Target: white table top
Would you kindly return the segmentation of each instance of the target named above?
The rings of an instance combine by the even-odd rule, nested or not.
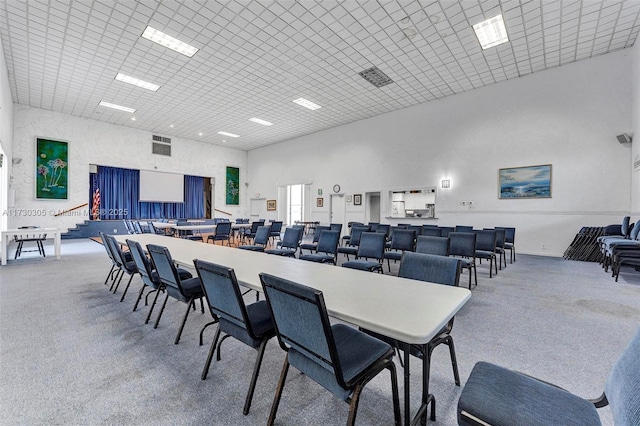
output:
[[[412,344],[424,344],[433,338],[471,297],[471,292],[466,289],[372,273],[278,256],[151,234],[113,235],[123,245],[127,238],[137,241],[144,247],[148,244],[158,244],[168,248],[175,262],[181,265],[193,268],[193,259],[199,259],[227,266],[233,268],[240,283],[250,288],[262,291],[258,273],[265,272],[315,288],[323,292],[329,314],[339,319]]]

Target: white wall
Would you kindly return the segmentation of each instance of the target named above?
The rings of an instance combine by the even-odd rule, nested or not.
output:
[[[640,43],[637,41],[632,49],[633,62],[632,71],[632,84],[633,88],[632,92],[633,100],[633,133],[634,141],[632,141],[632,160],[633,164],[638,164],[637,168],[632,166],[632,190],[631,213],[635,216],[634,220],[637,220],[640,213]]]
[[[5,58],[3,52],[2,40],[0,38],[0,152],[5,156],[0,172],[0,212],[4,213],[8,204],[8,181],[11,169],[12,146],[13,138],[13,104],[9,82],[7,68]],[[3,214],[0,218],[0,229],[7,229],[7,215]]]
[[[438,186],[436,214],[438,225],[513,226],[517,227],[516,244],[519,252],[561,256],[581,226],[600,226],[619,222],[630,209],[630,147],[619,144],[614,136],[631,127],[631,51],[626,50],[575,63],[447,98],[331,129],[249,152],[249,179],[251,191],[275,199],[277,185],[304,181],[313,181],[311,194],[323,189],[326,207],[313,211],[315,221],[329,222],[329,195],[334,184],[341,184],[341,192],[348,194],[383,191],[382,206],[388,205],[388,190]],[[498,168],[548,164],[553,164],[553,194],[551,199],[523,200],[498,200]],[[365,220],[364,206],[347,205],[346,220]],[[451,189],[440,189],[440,181],[445,178],[451,180]],[[464,200],[474,200],[472,209],[459,203]]]
[[[151,154],[152,133],[16,104],[14,110],[14,158],[22,158],[21,162],[13,167],[13,184],[16,189],[16,209],[57,211],[71,208],[89,202],[89,165],[94,164],[135,169],[144,169],[187,174],[215,178],[215,208],[232,213],[234,217],[246,215],[247,195],[246,187],[241,185],[241,206],[225,206],[225,180],[226,166],[239,167],[241,183],[246,181],[247,163],[247,152],[180,138],[172,138],[172,156],[168,157]],[[34,180],[35,176],[35,137],[42,137],[69,142],[69,199],[65,201],[49,200],[35,200]],[[34,223],[67,229],[89,217],[86,213],[82,217],[66,216],[54,217],[48,213],[44,218],[22,217],[10,217],[10,227]],[[217,217],[229,217],[218,213]]]

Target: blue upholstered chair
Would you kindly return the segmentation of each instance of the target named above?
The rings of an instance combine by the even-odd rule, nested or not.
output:
[[[428,236],[422,235],[417,238],[415,252],[420,253],[429,254],[441,256],[448,256],[449,254],[450,239],[448,237]]]
[[[308,243],[301,243],[300,246],[301,252],[302,254],[302,250],[308,250],[312,253],[317,250],[317,245],[321,232],[326,230],[330,230],[330,226],[317,225],[314,233],[312,242]]]
[[[440,228],[436,226],[436,227],[429,226],[427,225],[423,225],[421,235],[424,236],[442,237],[442,232]]]
[[[370,228],[365,225],[352,225],[351,230],[350,238],[347,240],[346,245],[338,248],[338,252],[346,255],[347,260],[349,260],[349,255],[357,256],[358,245],[360,244],[360,239],[363,232],[368,232]]]
[[[272,245],[275,242],[276,237],[279,241],[280,240],[280,236],[283,224],[283,222],[281,221],[273,221],[269,224],[270,228],[270,236],[272,241]]]
[[[461,269],[461,260],[455,258],[421,253],[405,252],[402,258],[398,275],[399,277],[453,286],[458,286]],[[460,386],[460,381],[453,339],[450,334],[453,326],[454,318],[452,318],[444,328],[433,338],[425,345],[411,345],[411,354],[421,358],[426,357],[427,363],[426,362],[427,369],[423,374],[428,389],[430,359],[432,351],[440,344],[446,344],[449,349],[454,377],[455,386]]]
[[[246,250],[263,252],[268,244],[270,236],[270,226],[258,226],[255,235],[253,239],[253,244],[239,246],[238,248]]]
[[[640,247],[640,220],[638,220],[630,231],[629,238],[617,237],[606,238],[601,241],[601,250],[603,254],[603,265],[606,271],[608,270],[608,266],[612,264],[614,256],[614,250],[617,252],[626,251],[630,249],[634,250]],[[615,275],[615,270],[612,274]]]
[[[495,264],[495,274],[498,274],[498,269],[496,253],[497,235],[496,230],[477,230],[473,232],[476,234],[476,250],[475,257],[481,261],[482,259],[486,259],[490,261],[489,268],[490,278],[492,278],[492,271]]]
[[[104,285],[108,285],[107,284],[110,278],[112,282],[111,288],[113,287],[113,283],[118,277],[121,272],[118,263],[117,263],[113,254],[111,250],[110,244],[107,240],[106,236],[103,232],[99,232],[101,239],[103,245],[108,256],[112,263],[110,271],[105,280]],[[129,260],[133,260],[130,257]]]
[[[390,264],[390,260],[394,260],[394,263],[402,258],[402,254],[406,251],[413,251],[415,242],[415,230],[395,228],[392,233],[391,239],[391,243],[389,247],[390,250],[384,252],[384,258],[387,259],[389,272],[391,271]]]
[[[219,221],[215,229],[214,234],[207,236],[207,243],[212,240],[214,245],[217,241],[221,241],[223,246],[225,241],[227,241],[227,245],[230,246],[231,232],[231,223],[229,222]]]
[[[161,282],[165,286],[166,295],[153,327],[157,329],[161,317],[169,297],[173,298],[187,304],[187,308],[175,339],[174,344],[178,344],[192,305],[195,309],[195,301],[200,299],[202,313],[204,313],[204,304],[202,300],[204,296],[200,279],[196,277],[186,279],[182,279],[167,248],[159,245],[147,244],[147,250],[155,266],[156,270]]]
[[[340,234],[342,231],[342,227],[344,226],[340,223],[330,223],[330,230],[334,231],[338,231]]]
[[[470,226],[456,225],[454,229],[454,232],[473,232],[473,226]]]
[[[461,269],[467,269],[469,273],[469,289],[471,289],[471,274],[473,272],[476,287],[477,285],[477,275],[475,259],[476,253],[476,241],[477,237],[475,233],[461,233],[451,232],[449,235],[449,255],[452,256],[459,257],[461,261]]]
[[[340,231],[324,230],[320,232],[320,233],[315,253],[299,255],[299,259],[321,263],[331,263],[336,264],[336,260],[337,250],[340,238]]]
[[[496,227],[496,229],[505,229],[505,235],[504,250],[510,250],[510,263],[512,263],[516,260],[515,241],[515,235],[516,227]]]
[[[350,407],[347,426],[355,423],[360,394],[364,386],[384,369],[390,370],[393,399],[394,417],[396,425],[401,423],[396,372],[393,356],[394,350],[390,345],[344,324],[330,324],[322,292],[306,286],[264,273],[260,275],[267,302],[273,318],[280,346],[287,352],[268,421],[268,425],[273,425],[285,384],[288,371],[291,365],[341,399],[349,403]]]
[[[497,228],[482,228],[485,230],[496,230],[496,244],[495,251],[497,259],[499,270],[502,270],[502,262],[506,268],[507,263],[506,262],[506,253],[505,249],[506,237],[506,231],[504,228],[500,228],[496,227]]]
[[[255,237],[257,232],[258,227],[263,226],[264,226],[264,221],[253,221],[255,222],[251,222],[251,226],[250,228],[246,228],[242,230],[242,239],[243,241],[248,239],[252,241]]]
[[[129,274],[129,279],[121,297],[120,302],[123,302],[128,289],[134,276],[137,272],[137,268],[134,261],[130,256],[126,256],[113,236],[105,235],[113,256],[117,265],[121,272],[119,277],[113,288],[113,293],[115,294],[124,275]]]
[[[280,243],[278,248],[273,249],[265,250],[265,253],[270,254],[283,256],[288,257],[295,257],[298,249],[299,245],[304,229],[302,228],[286,228],[282,241]]]
[[[348,261],[343,263],[342,266],[348,268],[366,271],[383,273],[382,263],[384,258],[386,237],[385,234],[374,232],[364,232],[361,236],[359,245],[357,249],[357,255],[355,260]]]
[[[149,287],[152,289],[145,298],[145,307],[148,303],[148,296],[155,291],[153,302],[145,321],[146,325],[149,321],[152,313],[157,301],[157,299],[161,291],[164,292],[164,286],[161,281],[150,260],[146,256],[142,247],[138,242],[127,239],[126,241],[129,248],[129,252],[137,268],[138,273],[140,274],[143,285],[139,292],[139,294],[132,311],[135,311],[143,295],[145,288]],[[181,268],[177,268],[178,274],[181,280],[192,278],[191,273]]]
[[[361,222],[357,222],[352,221],[348,222],[347,226],[349,229],[349,235],[344,235],[342,238],[344,245],[348,245],[352,236],[353,230],[354,232],[354,226],[366,227],[367,231],[370,230],[370,227]]]
[[[455,228],[453,227],[440,227],[440,236],[444,237],[448,237],[451,232],[455,232]]]
[[[486,362],[479,362],[474,367],[458,401],[458,424],[463,425],[491,424],[496,425],[577,425],[584,426],[601,424],[597,408],[610,405],[614,425],[640,425],[640,329],[635,335],[616,361],[606,382],[602,396],[594,400],[586,400],[554,385],[520,373]]]
[[[230,268],[196,259],[194,263],[202,284],[202,288],[209,305],[211,314],[215,320],[219,320],[219,325],[212,342],[206,362],[201,376],[202,380],[206,379],[214,353],[217,348],[217,360],[220,361],[221,344],[226,337],[230,336],[247,345],[257,350],[258,353],[248,391],[245,400],[243,414],[248,415],[264,353],[268,340],[275,336],[275,330],[268,306],[265,300],[245,305],[234,270]],[[220,333],[226,333],[220,341]]]

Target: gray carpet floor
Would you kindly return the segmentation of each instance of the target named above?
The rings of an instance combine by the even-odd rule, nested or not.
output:
[[[64,240],[61,261],[54,260],[52,247],[48,245],[46,260],[30,252],[0,269],[0,425],[173,425],[178,424],[265,425],[284,356],[275,339],[268,343],[250,414],[243,417],[242,408],[256,352],[230,338],[224,341],[221,361],[213,362],[207,380],[199,379],[215,327],[205,332],[205,346],[198,346],[198,331],[210,318],[209,313],[192,312],[179,345],[172,344],[186,305],[170,299],[158,329],[143,323],[149,309],[142,304],[135,313],[131,311],[141,282],[136,276],[124,302],[102,284],[111,265],[102,246],[89,240]],[[541,257],[519,255],[517,261],[489,280],[487,263],[478,266],[479,285],[473,288],[472,298],[456,317],[453,333],[463,386],[476,361],[487,360],[553,382],[585,398],[599,397],[610,368],[640,324],[640,272],[624,269],[618,284],[596,264]],[[295,370],[291,368],[276,422],[282,425],[344,425],[348,406]],[[437,425],[456,425],[456,406],[462,387],[455,387],[447,347],[438,347],[433,354],[430,388],[437,400]],[[391,425],[393,421],[389,375],[383,373],[364,388],[357,419],[359,425]],[[418,361],[412,363],[412,406],[418,407],[421,375]],[[610,410],[599,409],[603,423],[611,426]],[[363,271],[363,291],[366,291],[366,275]],[[468,276],[464,273],[460,281],[466,284]]]

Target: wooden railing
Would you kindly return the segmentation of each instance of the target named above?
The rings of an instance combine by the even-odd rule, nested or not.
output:
[[[88,206],[89,203],[86,203],[79,205],[70,209],[57,213],[53,216],[56,217],[62,215],[64,215],[70,212],[86,206]]]
[[[214,211],[222,213],[228,215],[228,216],[232,216],[232,213],[227,212],[217,209],[214,208]]]

